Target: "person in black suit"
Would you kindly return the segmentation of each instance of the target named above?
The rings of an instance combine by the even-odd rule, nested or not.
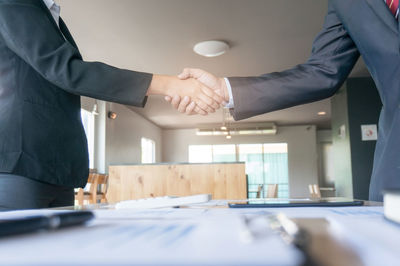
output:
[[[80,95],[123,104],[144,107],[148,95],[152,94],[189,96],[196,99],[196,103],[203,109],[202,114],[214,111],[223,101],[221,97],[195,79],[183,81],[175,77],[156,75],[120,69],[98,62],[85,62],[63,20],[57,16],[57,5],[51,0],[0,0],[0,210],[30,208],[56,207],[74,204],[74,187],[85,187],[88,176],[88,158],[87,143],[80,116]]]
[[[330,97],[339,89],[347,77],[361,54],[378,89],[383,104],[379,122],[379,136],[376,147],[373,170],[370,185],[369,200],[382,201],[383,197],[382,192],[386,189],[400,189],[400,56],[399,15],[398,0],[329,0],[328,5],[328,10],[323,28],[313,43],[312,53],[307,62],[285,71],[267,74],[256,77],[232,77],[224,80],[202,70],[196,69],[185,69],[180,78],[194,77],[221,94],[229,102],[234,118],[238,120],[273,111]],[[194,111],[198,111],[196,104],[188,99],[181,100],[179,96],[172,98],[168,96],[166,100],[170,101],[179,111],[190,114]]]

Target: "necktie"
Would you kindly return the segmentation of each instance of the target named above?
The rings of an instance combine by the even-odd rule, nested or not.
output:
[[[385,2],[388,6],[390,10],[395,17],[397,19],[399,15],[399,0],[385,0]]]

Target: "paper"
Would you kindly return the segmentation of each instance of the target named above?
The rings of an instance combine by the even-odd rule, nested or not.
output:
[[[243,223],[242,214],[228,209],[213,209],[166,209],[132,211],[118,210],[95,210],[96,220],[85,227],[0,239],[0,265],[70,265],[74,264],[85,265],[298,265],[303,257],[294,247],[285,244],[279,235],[271,234],[266,237],[250,243],[245,243],[241,237],[243,230]]]
[[[366,265],[400,265],[400,246],[397,241],[400,237],[400,227],[383,220],[383,206],[345,207],[268,208],[258,209],[208,208],[175,208],[144,210],[94,210],[96,219],[87,226],[52,232],[45,232],[22,236],[0,239],[0,265],[181,265],[298,265],[303,257],[296,249],[283,243],[280,237],[266,227],[264,232],[262,223],[256,230],[262,236],[250,242],[243,238],[245,231],[244,216],[266,216],[283,212],[290,218],[326,218],[331,222],[333,235],[356,252]],[[0,219],[10,217],[53,213],[53,211],[41,210],[4,213],[0,213]],[[215,202],[217,206],[223,202]]]
[[[333,207],[329,208],[321,207],[306,208],[268,209],[269,212],[274,213],[283,212],[288,216],[294,218],[326,218],[332,226],[332,235],[354,250],[362,260],[364,265],[371,266],[379,265],[392,266],[396,266],[400,265],[400,247],[399,243],[400,235],[400,226],[387,221],[384,219],[382,206],[363,206],[361,207]]]
[[[378,217],[371,217],[368,219],[362,219],[354,217],[342,219],[333,218],[329,219],[333,227],[333,233],[339,238],[352,247],[362,260],[364,265],[369,266],[381,265],[390,266],[396,266],[400,265],[400,247],[399,243],[400,235],[400,226],[391,223],[391,222],[384,220],[383,216]]]

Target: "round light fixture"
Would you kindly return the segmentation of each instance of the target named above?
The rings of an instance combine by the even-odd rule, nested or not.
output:
[[[223,54],[229,49],[229,45],[226,42],[214,40],[209,40],[211,41],[206,41],[200,42],[195,45],[193,49],[195,53],[207,57],[215,57]]]

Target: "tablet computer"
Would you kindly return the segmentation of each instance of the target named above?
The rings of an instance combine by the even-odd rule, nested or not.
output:
[[[230,208],[271,208],[294,207],[335,207],[356,206],[360,206],[364,205],[364,202],[360,200],[356,200],[343,198],[332,198],[327,199],[251,199],[241,202],[236,202],[228,203]]]

